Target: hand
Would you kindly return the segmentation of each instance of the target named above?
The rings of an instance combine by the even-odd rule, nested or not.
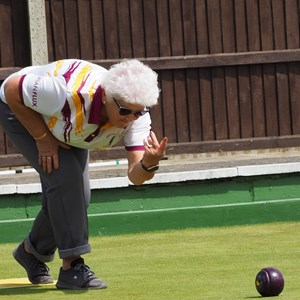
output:
[[[42,166],[43,170],[49,174],[52,173],[53,169],[58,169],[59,165],[58,151],[59,147],[65,148],[66,149],[70,149],[70,146],[62,142],[57,139],[50,133],[49,133],[43,139],[36,141],[39,154],[39,164]]]
[[[150,134],[147,139],[144,140],[144,144],[145,150],[143,158],[143,164],[146,166],[150,166],[158,164],[161,158],[165,155],[168,139],[169,138],[165,137],[160,141],[162,142],[158,142],[157,138],[154,132],[152,131],[151,130]]]

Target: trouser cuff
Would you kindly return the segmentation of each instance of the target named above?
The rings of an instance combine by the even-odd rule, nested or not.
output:
[[[30,253],[34,255],[39,261],[45,262],[49,262],[53,261],[55,256],[55,252],[52,253],[48,255],[44,255],[37,252],[37,251],[32,244],[29,237],[28,236],[25,240],[25,242],[30,251]]]
[[[75,248],[60,250],[58,251],[59,255],[60,258],[63,259],[74,256],[79,256],[84,254],[89,253],[91,252],[91,248],[90,244],[86,244],[86,245],[79,246]]]

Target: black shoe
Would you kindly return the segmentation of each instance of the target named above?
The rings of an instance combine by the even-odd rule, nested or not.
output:
[[[64,271],[61,267],[58,280],[55,286],[59,289],[71,289],[75,290],[90,289],[103,289],[108,287],[104,282],[97,278],[87,265],[84,264],[84,259],[80,258],[72,262],[70,270]]]
[[[26,270],[29,281],[34,284],[46,284],[53,283],[53,279],[49,273],[49,269],[46,264],[40,261],[33,255],[26,252],[24,248],[24,242],[23,242],[13,251],[13,255],[14,257],[21,266]]]

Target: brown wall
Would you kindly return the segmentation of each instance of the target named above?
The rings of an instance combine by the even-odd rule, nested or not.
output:
[[[172,145],[170,152],[193,152],[298,146],[300,130],[300,103],[298,99],[300,93],[299,1],[294,0],[108,0],[46,0],[49,61],[65,58],[82,58],[108,67],[123,58],[140,58],[156,70],[159,75],[161,90],[160,104],[152,110],[153,127],[160,137],[167,135]],[[16,66],[23,65],[15,59],[20,56],[15,53],[13,60],[0,66]],[[13,3],[15,7],[17,1],[0,1],[0,3]],[[1,17],[2,6],[0,6],[0,24],[4,24]],[[105,154],[92,154],[95,158]],[[27,17],[21,17],[23,24]],[[119,155],[116,151],[111,155]]]

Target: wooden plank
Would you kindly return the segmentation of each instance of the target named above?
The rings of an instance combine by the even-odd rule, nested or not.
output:
[[[222,152],[258,150],[261,149],[278,149],[282,150],[287,149],[290,147],[300,147],[300,136],[298,135],[296,136],[272,137],[241,139],[231,140],[213,141],[209,141],[190,143],[169,144],[167,155],[172,155],[188,153],[188,154],[199,153],[218,153]]]
[[[250,90],[251,90],[250,82],[249,77],[250,79],[249,68],[248,66],[240,66],[238,69],[238,75],[239,97],[240,116],[241,124],[241,138],[248,138],[253,136],[253,124],[252,107]]]
[[[224,152],[241,151],[273,149],[279,149],[283,151],[292,147],[300,147],[300,135],[296,135],[294,136],[273,137],[263,138],[258,138],[242,139],[219,141],[192,142],[186,143],[168,143],[167,156],[171,155],[209,153],[217,153]],[[116,147],[106,151],[90,151],[90,157],[91,161],[101,160],[122,159],[126,158],[126,152],[123,147]],[[12,154],[10,155],[0,155],[0,168],[10,167],[28,166],[28,163],[22,155],[18,154]]]
[[[0,68],[0,80],[4,80],[6,78],[10,75],[20,70],[22,68],[14,67],[10,67],[8,68]]]
[[[6,136],[4,132],[0,126],[0,156],[5,154],[7,153],[6,144]]]
[[[196,20],[197,32],[197,42],[198,54],[208,54],[209,52],[208,31],[207,19],[206,8],[206,0],[196,0],[195,3]]]
[[[51,41],[53,49],[53,59],[56,60],[61,59],[67,57],[66,37],[65,34],[65,24],[63,21],[65,16],[64,13],[63,1],[54,0],[49,1],[49,2],[51,13],[51,19],[52,33],[53,35]]]
[[[278,131],[278,120],[277,99],[276,88],[275,73],[275,69],[274,65],[270,64],[266,64],[262,66],[263,74],[263,82],[264,98],[265,108],[266,130],[266,136],[277,136],[279,132]],[[261,37],[262,42],[261,43],[262,50],[266,51],[274,49],[273,34],[273,22],[278,21],[272,19],[272,11],[271,0],[263,0],[265,1],[260,1],[259,10],[260,19]]]
[[[161,93],[158,102],[158,104],[153,107],[152,107],[150,112],[152,124],[151,125],[152,129],[155,133],[158,139],[161,140],[165,134],[164,133],[164,129],[163,110],[163,102],[162,95]],[[160,73],[164,72],[160,70],[158,78],[159,84],[159,88],[161,89],[162,84],[161,79],[162,75]]]
[[[106,58],[110,59],[113,58],[118,58],[120,57],[119,46],[119,35],[118,30],[117,15],[117,11],[116,6],[117,8],[116,0],[103,0],[103,10],[104,22],[105,38],[106,54]]]
[[[20,154],[9,154],[9,155],[0,153],[0,167],[3,168],[10,167],[27,166],[29,165],[28,161]]]
[[[298,134],[300,131],[300,116],[299,118],[300,110],[299,97],[300,89],[299,87],[300,83],[299,64],[293,63],[288,63],[289,77],[289,83],[291,107],[292,132],[292,134]],[[299,7],[298,9],[299,4],[297,0],[292,0],[288,1],[285,1],[285,13],[287,17],[286,20],[286,33],[287,47],[290,49],[295,49],[299,48],[299,15],[298,17]]]
[[[83,59],[87,59],[94,58],[93,47],[92,21],[92,14],[90,5],[90,1],[82,0],[77,0],[78,10],[79,35],[80,45],[80,57]]]
[[[175,109],[175,99],[173,81],[173,73],[169,70],[164,70],[166,71],[161,71],[160,75],[161,85],[161,98],[163,119],[163,123],[164,133],[169,139],[169,141],[174,143],[177,142],[177,134],[176,123],[173,121],[176,120]]]
[[[92,22],[94,46],[94,55],[95,59],[105,59],[106,57],[105,39],[104,24],[104,18],[103,11],[101,3],[97,0],[91,0]]]
[[[240,122],[239,108],[238,89],[237,72],[236,67],[227,67],[225,70],[225,77],[226,99],[227,106],[228,122],[228,138],[231,139],[235,139],[239,138],[241,134],[240,131]]]
[[[49,61],[53,61],[55,60],[54,56],[55,56],[54,52],[53,37],[53,31],[51,15],[50,0],[45,0],[45,7],[46,13],[45,11],[46,19],[47,38],[48,56]]]
[[[285,35],[286,31],[286,22],[285,9],[284,4],[285,0],[273,0],[272,3],[272,10],[273,24],[274,32],[273,30],[274,38],[274,49],[278,49],[278,50],[287,48]]]
[[[152,120],[153,128],[156,134],[160,137],[167,135],[170,141],[176,141],[176,126],[174,126],[175,115],[174,102],[174,93],[172,88],[172,84],[173,78],[172,71],[167,70],[167,71],[161,70],[163,71],[158,71],[158,79],[160,83],[161,95],[159,101],[159,105],[153,109]],[[169,28],[169,13],[168,0],[161,0],[156,2],[157,25],[158,35],[157,39],[159,48],[158,51],[160,56],[171,56],[170,26]]]
[[[300,91],[300,74],[299,67],[300,67],[299,63],[290,63],[288,64],[289,68],[289,83],[291,102],[292,127],[292,134],[300,134],[300,103],[299,99]]]
[[[275,70],[275,66],[270,64],[268,65],[264,65],[263,68],[263,79],[265,106],[266,120],[267,136],[276,136],[279,134],[278,125],[278,114],[277,95],[276,91]]]
[[[160,70],[158,78],[160,82],[161,94],[159,107],[152,116],[157,116],[153,120],[153,127],[158,136],[168,136],[169,142],[175,142],[177,139],[176,124],[171,120],[175,120],[174,90],[173,87],[173,76],[172,71],[168,70]],[[161,0],[156,2],[157,10],[157,24],[158,36],[159,56],[171,56],[171,48],[170,19],[170,13],[168,4],[168,0]]]
[[[288,68],[286,63],[281,64],[277,64],[276,67],[277,94],[278,100],[278,116],[279,136],[287,135],[292,135],[291,120],[291,115],[290,94],[289,87]]]
[[[223,98],[226,103],[223,108],[227,115],[224,114],[224,118],[223,122],[227,121],[225,127],[226,130],[227,138],[240,138],[240,123],[239,112],[238,95],[237,76],[237,72],[235,67],[224,67],[225,79],[225,90]],[[236,51],[236,31],[234,21],[235,18],[234,13],[234,0],[220,0],[221,10],[221,18],[222,38],[222,42],[223,52],[227,52],[232,53]]]
[[[130,17],[129,2],[128,0],[118,1],[117,11],[118,19],[117,17],[119,35],[120,53],[120,57],[123,58],[129,58],[133,57],[132,41],[131,34]]]
[[[65,25],[66,31],[66,43],[67,53],[68,57],[73,58],[79,58],[81,57],[80,48],[81,47],[80,42],[80,38],[79,29],[78,31],[79,25],[78,23],[79,21],[77,4],[77,0],[64,0],[64,11],[67,12],[67,17],[64,18]]]
[[[259,11],[258,4],[259,0],[254,0],[250,1],[246,1],[245,3],[246,7],[247,25],[247,31],[248,47],[249,51],[260,51],[261,49],[261,37],[260,28],[259,15]]]
[[[189,141],[189,131],[187,119],[188,118],[187,97],[186,91],[185,72],[182,70],[174,70],[173,75],[174,84],[175,110],[175,119],[172,120],[176,124],[177,142],[185,142]],[[170,18],[170,25],[171,43],[172,55],[184,55],[183,25],[181,2],[180,0],[169,0]]]
[[[182,1],[182,11],[183,25],[184,47],[185,51],[185,55],[193,55],[197,54],[197,39],[196,26],[195,5],[194,0],[184,0],[186,1]]]
[[[266,129],[265,112],[264,91],[263,84],[262,65],[252,65],[249,67],[250,71],[250,76],[251,96],[252,100],[253,122],[253,137],[259,137],[266,136]]]
[[[158,34],[157,17],[156,9],[156,5],[155,1],[144,1],[143,10],[145,29],[144,27],[145,33],[145,39],[146,57],[152,57],[159,56]]]
[[[3,0],[5,1],[2,1],[2,5],[0,11],[0,33],[1,37],[0,46],[0,66],[3,67],[8,67],[15,66],[14,56],[13,34],[12,21],[11,23],[12,17],[12,8],[11,1],[7,0]]]
[[[238,65],[261,64],[284,62],[300,61],[300,49],[296,49],[292,50],[288,49],[288,50],[260,51],[249,52],[243,53],[234,53],[226,54],[228,53],[213,54],[201,55],[179,56],[174,56],[167,58],[164,57],[158,58],[141,59],[144,61],[148,61],[154,69],[172,69],[187,68],[212,67],[221,66]]]
[[[262,50],[266,50],[265,51],[274,49],[273,40],[273,34],[272,17],[272,13],[271,0],[264,0],[259,2],[259,17],[260,21],[261,37],[261,42]]]
[[[246,19],[247,21],[246,14],[246,9],[244,0],[236,0],[235,3],[235,13],[236,33],[236,38],[237,52],[245,52],[249,50],[248,48],[247,37],[247,28]]]
[[[220,3],[220,11],[221,24],[222,40],[222,44],[223,52],[226,53],[232,53],[236,52],[236,41],[235,37],[236,35],[236,31],[234,21],[234,1],[232,0],[221,0]]]
[[[213,109],[212,88],[211,83],[212,79],[211,78],[211,70],[207,68],[199,69],[200,88],[201,110],[202,127],[202,131],[203,141],[210,141],[215,139],[214,122],[215,122],[214,118]]]
[[[159,56],[165,57],[166,56],[171,56],[171,45],[170,36],[169,15],[170,17],[168,6],[168,0],[159,0],[161,1],[157,1],[157,15],[158,29],[159,35],[158,33],[159,49]]]
[[[175,101],[176,119],[173,119],[173,123],[174,122],[177,129],[177,142],[188,142],[189,140],[189,125],[187,121],[189,117],[188,112],[187,102],[186,83],[185,72],[182,70],[175,70],[174,73],[174,87],[175,95],[174,93]]]
[[[285,4],[285,13],[287,17],[286,20],[286,32],[287,48],[290,49],[295,49],[299,48],[300,44],[299,39],[299,21],[300,23],[299,16],[299,5],[298,0],[290,0],[284,2]]]
[[[249,69],[251,92],[252,111],[253,127],[253,136],[258,137],[265,136],[266,132],[265,111],[264,99],[263,84],[262,66],[256,64],[250,66]],[[249,51],[260,51],[262,46],[261,45],[260,17],[259,8],[260,0],[255,0],[251,1],[245,1],[246,8],[247,24],[248,46]]]
[[[241,122],[240,124],[241,138],[248,138],[253,136],[253,122],[251,97],[250,88],[250,75],[248,66],[240,66],[237,68],[239,97],[240,118]],[[247,22],[246,24],[247,17],[245,1],[237,0],[235,4],[235,14],[237,34],[236,33],[237,45],[237,51],[240,52],[248,51],[247,28]]]
[[[225,94],[226,96],[224,77],[224,69],[220,68],[212,68],[211,72],[212,76],[212,85],[213,107],[214,118],[215,134],[215,139],[217,140],[224,139],[228,138],[228,131],[227,114],[226,101]],[[221,14],[221,9],[220,4],[218,0],[212,0],[207,2],[208,18],[208,26],[213,34],[210,34],[209,37],[210,53],[223,53],[222,37]]]
[[[210,32],[213,34],[209,34],[209,45],[210,53],[222,53],[223,51],[222,44],[221,25],[220,8],[219,1],[217,0],[211,0],[207,2],[207,10],[208,24],[208,28],[210,28]]]
[[[202,139],[201,116],[200,104],[199,85],[198,73],[197,70],[188,70],[185,72],[186,80],[185,84],[186,92],[185,94],[187,102],[185,106],[187,117],[187,123],[185,127],[190,132],[184,137],[190,141],[198,141]],[[186,55],[197,54],[197,38],[196,25],[195,4],[195,0],[187,0],[182,2],[183,33],[183,40],[185,52]]]
[[[143,14],[142,1],[136,0],[130,0],[130,12],[132,41],[133,53],[133,57],[137,58],[140,57],[145,57],[146,55],[145,48],[145,44],[144,25]]]
[[[156,70],[179,69],[201,68],[223,66],[236,66],[240,65],[263,64],[287,62],[295,62],[300,61],[300,49],[290,49],[286,50],[260,51],[241,53],[228,53],[212,54],[194,55],[180,56],[158,57],[144,58],[146,57],[134,57],[146,63],[151,67]],[[119,59],[108,59],[106,60],[90,60],[94,63],[109,67],[109,66],[120,61]]]
[[[200,91],[198,74],[197,70],[192,69],[188,69],[186,72],[186,85],[188,104],[188,119],[190,140],[191,142],[198,141],[202,140],[202,124],[201,113],[200,100],[200,96],[199,89]]]
[[[181,1],[179,0],[170,0],[169,2],[170,16],[170,24],[171,42],[172,56],[182,55],[186,54],[184,52],[183,29],[183,22],[182,18]]]
[[[5,136],[6,152],[6,154],[12,154],[19,153],[19,152],[16,147],[12,142],[10,139],[6,134]]]
[[[226,94],[224,78],[224,68],[213,68],[211,72],[212,72],[212,84],[213,100],[214,118],[215,132],[215,136],[216,140],[227,139],[228,137],[228,120],[227,111],[226,98],[225,96]]]
[[[28,12],[27,1],[18,1],[14,0],[16,1],[12,1],[12,17],[13,29],[14,51],[14,65],[20,67],[27,66],[31,64],[31,53],[30,44],[28,20]],[[1,36],[2,40],[4,38],[2,34]],[[22,26],[19,25],[22,24]]]

